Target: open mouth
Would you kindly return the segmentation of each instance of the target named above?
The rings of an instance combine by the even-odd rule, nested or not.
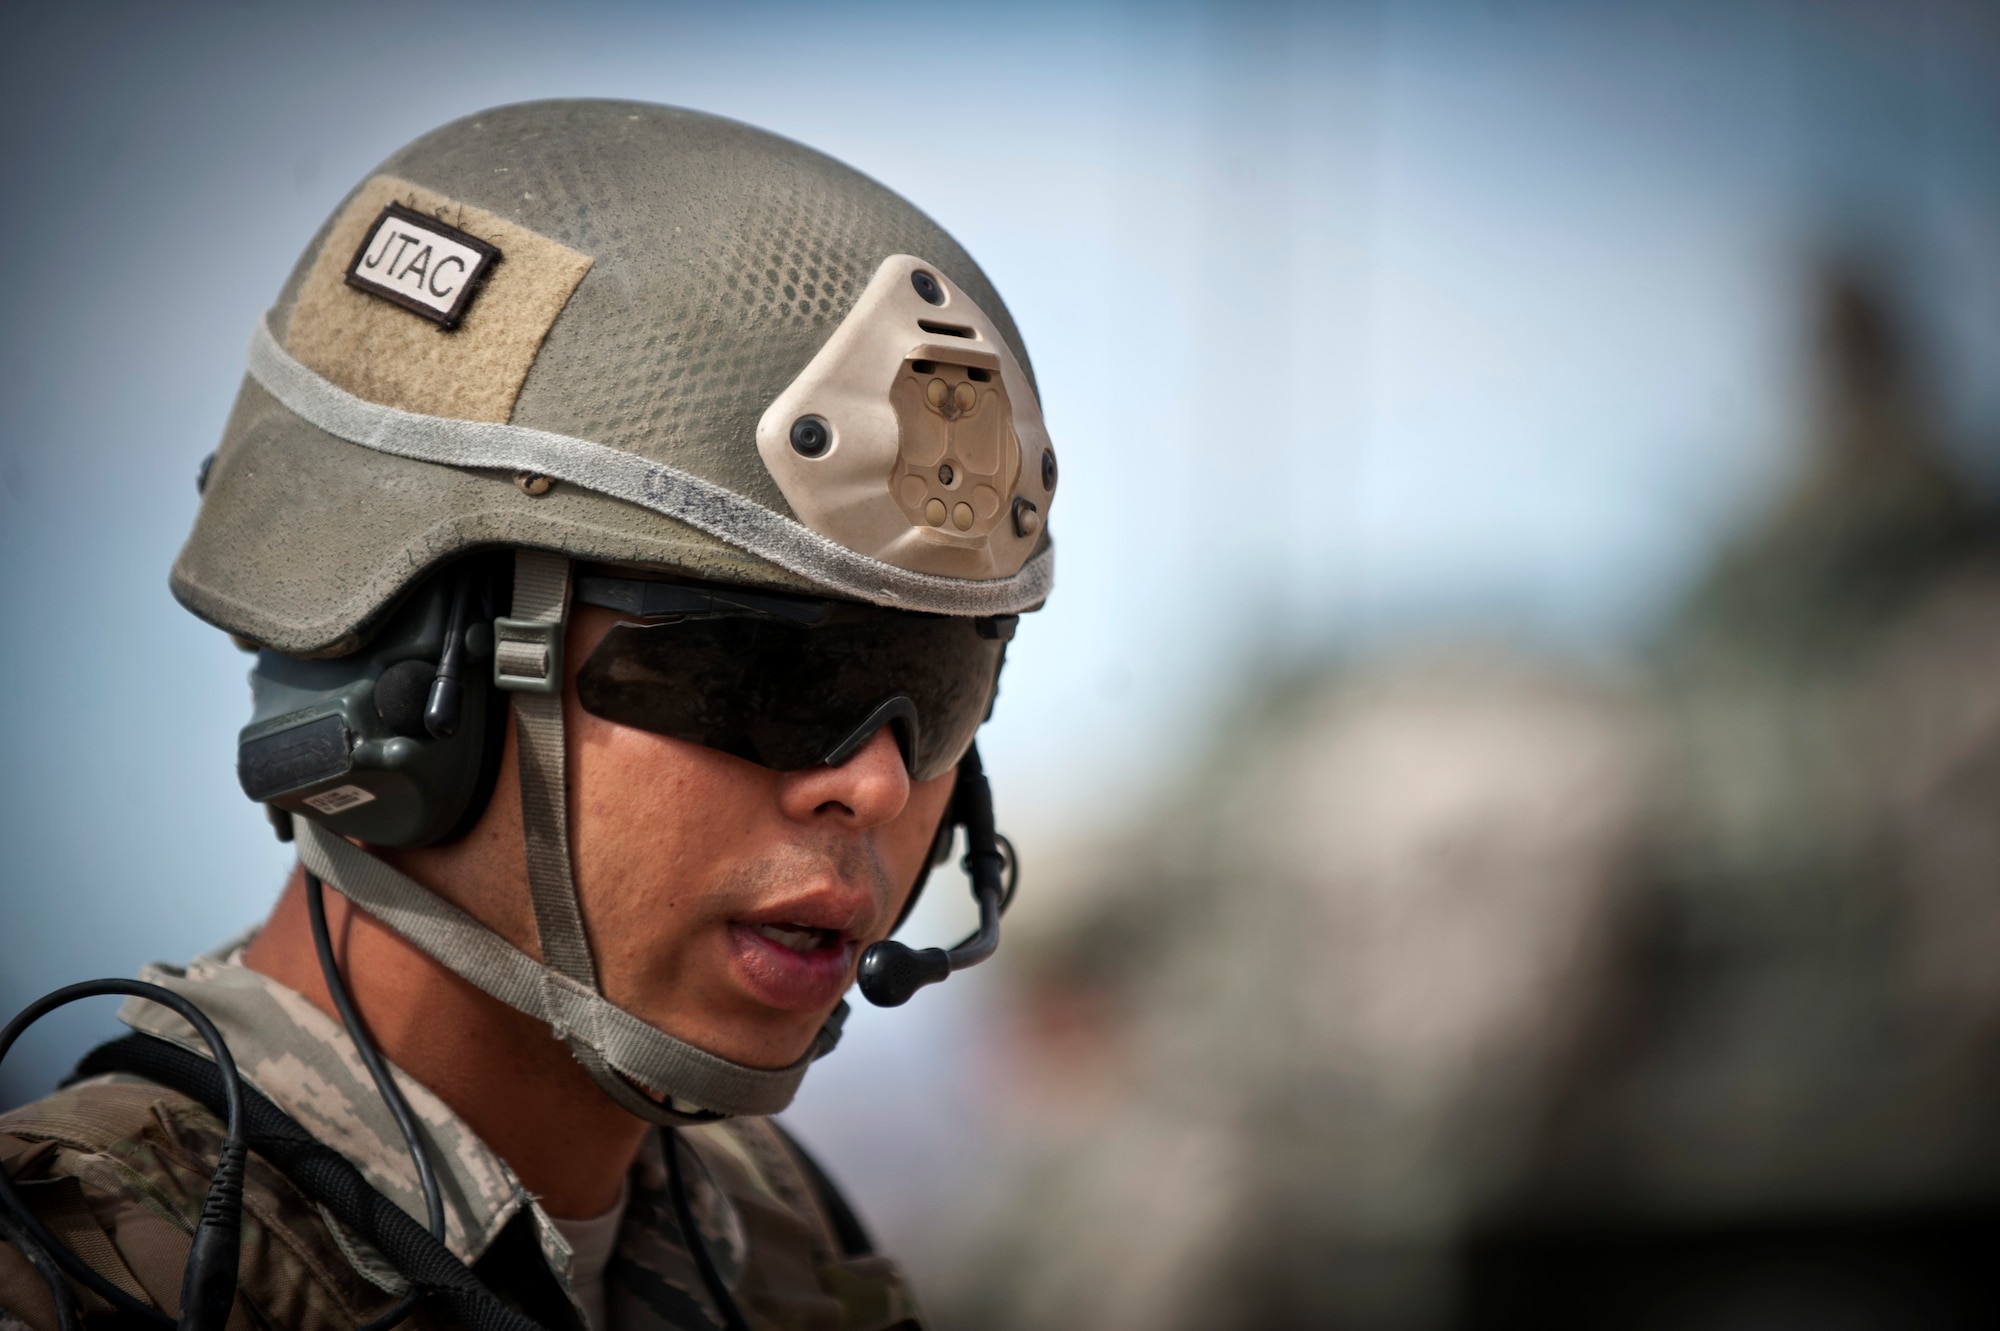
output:
[[[751,926],[753,931],[762,937],[797,954],[806,955],[826,949],[840,947],[843,935],[837,930],[819,929],[793,924],[759,924]]]
[[[762,1002],[777,1008],[796,1011],[823,1009],[836,1002],[852,977],[858,943],[843,930],[813,927],[793,921],[733,924],[731,931],[737,941],[735,953],[739,978]]]

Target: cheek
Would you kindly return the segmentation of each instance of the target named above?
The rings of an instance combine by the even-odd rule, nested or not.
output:
[[[589,862],[600,880],[629,884],[642,879],[656,891],[664,866],[673,865],[676,880],[699,876],[703,861],[727,861],[753,833],[757,806],[769,796],[755,788],[757,770],[695,745],[602,720],[576,708],[572,748],[572,836],[580,866]]]
[[[912,787],[908,806],[891,827],[886,851],[891,863],[899,872],[899,881],[912,885],[933,845],[938,828],[951,796],[955,775],[949,773]]]

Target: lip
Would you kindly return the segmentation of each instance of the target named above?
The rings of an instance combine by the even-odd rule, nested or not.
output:
[[[851,982],[862,936],[874,914],[874,897],[863,888],[834,882],[745,914],[731,921],[728,930],[734,968],[740,982],[756,999],[770,1007],[788,1011],[808,1011],[831,1008]],[[801,954],[757,932],[758,925],[790,926],[823,931],[836,935],[833,942]]]
[[[769,1007],[790,1011],[811,1011],[831,1007],[850,983],[858,942],[844,934],[833,943],[801,954],[756,932],[755,923],[782,923],[811,924],[804,920],[771,920],[751,922],[735,921],[728,928],[737,977],[754,996]]]

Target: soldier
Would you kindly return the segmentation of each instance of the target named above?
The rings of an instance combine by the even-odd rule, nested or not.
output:
[[[182,604],[258,653],[238,775],[300,858],[266,924],[192,963],[51,995],[0,1036],[80,992],[140,992],[120,1012],[136,1033],[91,1053],[65,1090],[0,1119],[0,1327],[67,1328],[94,1314],[125,1324],[233,1329],[915,1327],[911,1295],[822,1173],[770,1119],[837,1037],[850,982],[889,1006],[996,945],[1004,862],[972,736],[990,710],[1007,639],[1052,585],[1047,515],[1057,476],[1019,334],[984,274],[951,238],[902,199],[830,159],[747,126],[655,105],[575,100],[504,107],[451,124],[402,149],[349,195],[307,249],[249,348],[249,372],[219,448],[201,468],[202,511],[171,578]],[[980,933],[952,953],[884,943],[963,825]]]

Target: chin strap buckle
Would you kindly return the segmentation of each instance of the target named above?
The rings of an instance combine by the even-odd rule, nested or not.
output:
[[[563,676],[561,655],[563,626],[560,620],[500,617],[495,620],[494,684],[500,689],[515,692],[558,693]]]

